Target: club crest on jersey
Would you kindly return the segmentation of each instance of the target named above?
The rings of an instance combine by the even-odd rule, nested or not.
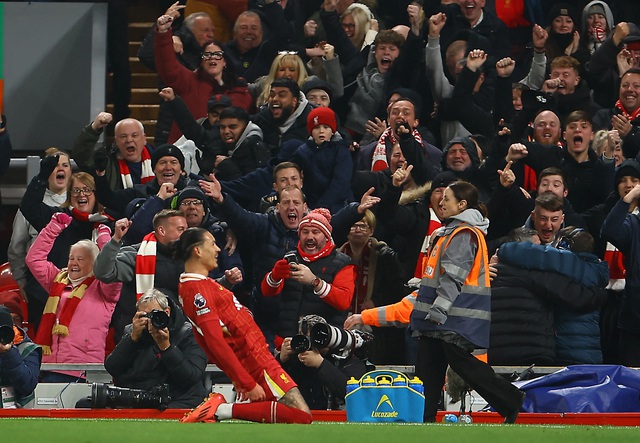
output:
[[[194,305],[195,307],[200,309],[206,306],[206,301],[204,297],[199,293],[197,293],[194,298]]]

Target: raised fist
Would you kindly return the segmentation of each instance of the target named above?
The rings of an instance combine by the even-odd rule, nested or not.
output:
[[[40,169],[38,177],[45,181],[48,181],[50,175],[54,171],[58,164],[59,160],[59,155],[55,155],[49,156],[42,158],[40,164]]]
[[[73,219],[71,215],[67,213],[63,212],[59,212],[52,215],[52,221],[54,221],[60,225],[64,226],[65,228],[69,226]]]

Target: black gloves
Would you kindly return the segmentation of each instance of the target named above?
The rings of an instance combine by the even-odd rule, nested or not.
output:
[[[49,177],[56,168],[58,164],[59,160],[59,155],[55,154],[57,155],[48,156],[41,159],[40,166],[40,171],[38,175],[39,178],[46,182],[48,182]]]
[[[107,153],[104,149],[99,149],[95,151],[93,160],[94,162],[95,169],[98,171],[105,171],[107,167],[109,158]]]

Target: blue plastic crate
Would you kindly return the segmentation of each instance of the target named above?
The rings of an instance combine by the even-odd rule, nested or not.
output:
[[[346,403],[347,421],[352,422],[423,422],[424,406],[424,394],[409,386],[410,379],[401,372],[389,370],[379,370],[366,373],[359,381],[358,385],[347,385]],[[404,386],[393,386],[393,380],[399,381],[404,379]]]

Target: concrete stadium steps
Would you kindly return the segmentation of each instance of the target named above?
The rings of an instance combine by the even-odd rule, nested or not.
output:
[[[129,46],[128,48],[129,64],[131,72],[131,99],[129,107],[131,112],[131,117],[140,120],[144,126],[148,141],[153,145],[159,106],[159,100],[158,91],[159,79],[157,74],[146,67],[140,62],[137,56],[138,49],[141,43],[158,16],[164,11],[155,0],[132,0],[127,3],[128,33]],[[108,74],[107,79],[107,111],[113,113],[112,90],[112,74]],[[107,140],[109,144],[113,139],[112,134],[108,134]]]

